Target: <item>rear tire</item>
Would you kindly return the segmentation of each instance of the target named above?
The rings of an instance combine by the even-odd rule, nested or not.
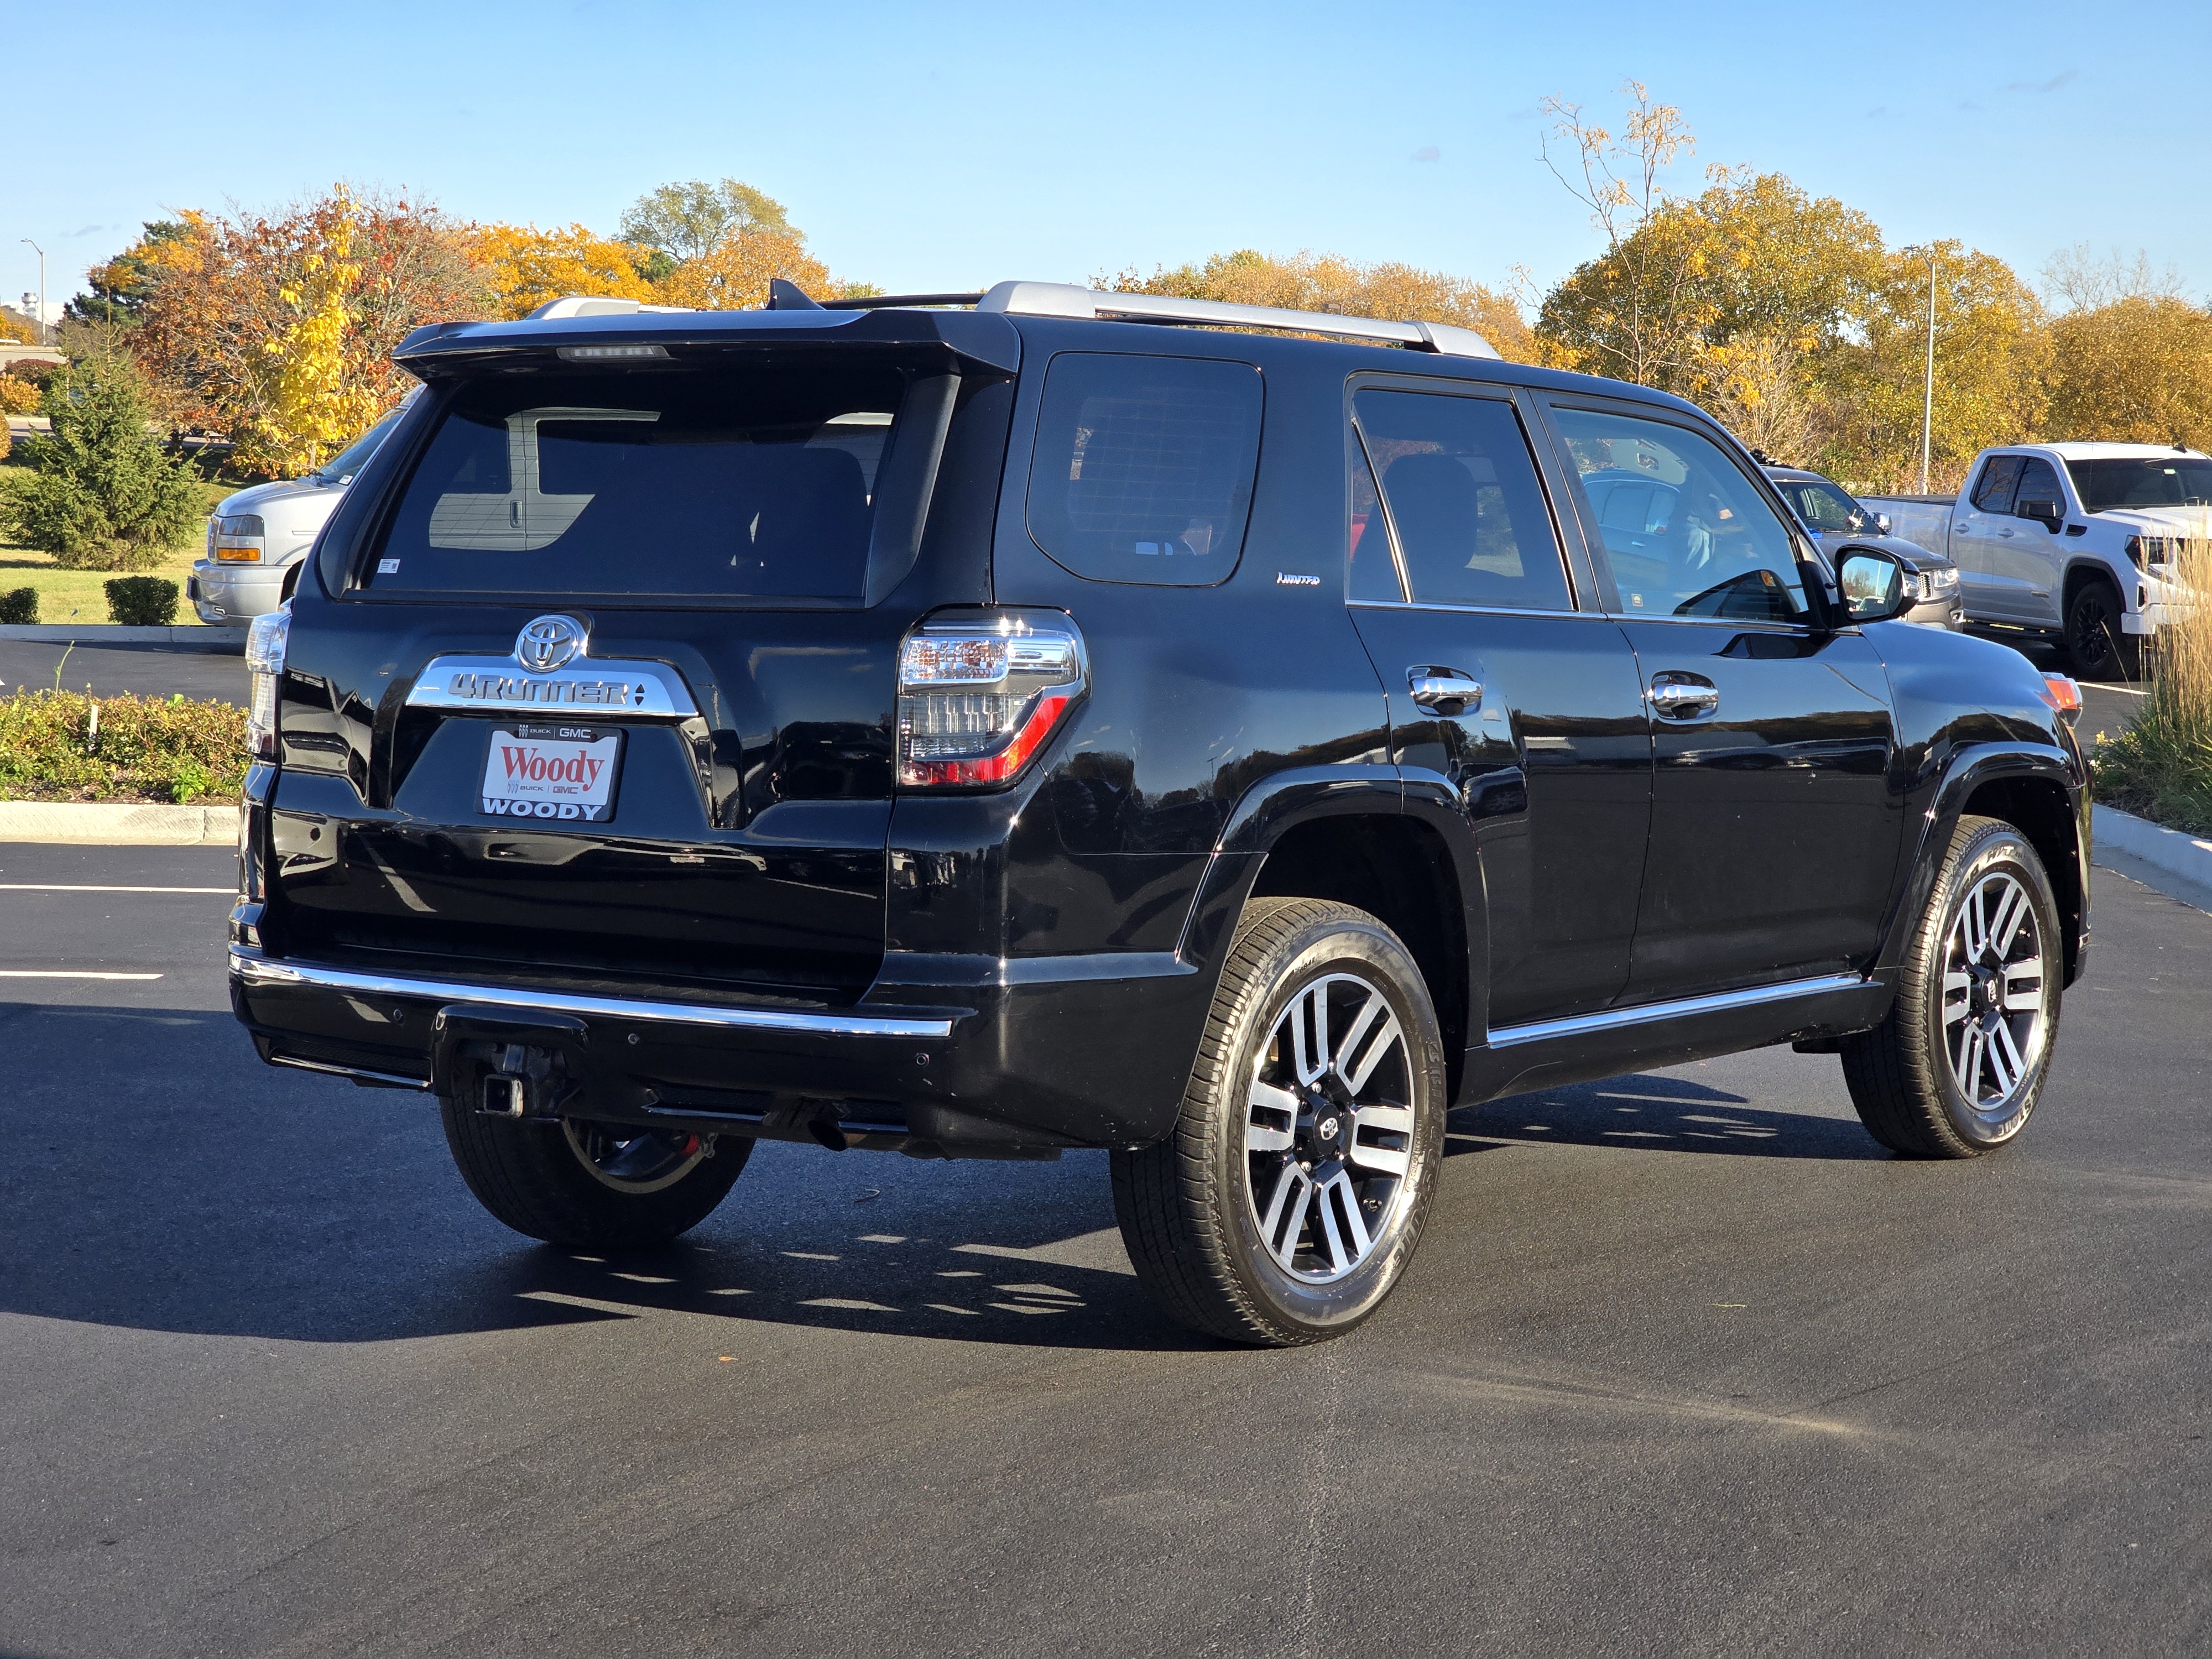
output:
[[[1117,1218],[1140,1280],[1170,1316],[1198,1331],[1247,1344],[1292,1346],[1342,1334],[1370,1316],[1395,1285],[1415,1249],[1440,1165],[1446,1102],[1441,1034],[1420,970],[1395,934],[1373,916],[1345,904],[1307,899],[1261,899],[1248,905],[1224,967],[1176,1128],[1157,1146],[1110,1158]]]
[[[441,1103],[445,1133],[456,1164],[472,1194],[493,1216],[519,1233],[567,1247],[614,1250],[663,1243],[699,1224],[720,1204],[744,1168],[754,1145],[749,1138],[726,1136],[710,1143],[666,1132],[578,1121],[516,1121],[477,1112],[470,1105],[443,1097]]]
[[[2064,623],[2064,638],[2070,672],[2078,680],[2132,680],[2139,675],[2140,641],[2122,629],[2124,606],[2120,592],[2109,582],[2100,579],[2083,582],[2068,604]]]
[[[1963,817],[1905,956],[1891,1012],[1875,1030],[1843,1039],[1840,1047],[1847,1086],[1862,1121],[1878,1141],[1906,1157],[1957,1158],[1977,1156],[2008,1143],[2024,1128],[2048,1074],[2059,1018],[2063,947],[2051,884],[2032,843],[2012,824],[1987,817]]]

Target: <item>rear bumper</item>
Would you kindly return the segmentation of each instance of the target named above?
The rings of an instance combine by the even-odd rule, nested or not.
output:
[[[449,1034],[489,1020],[526,1031],[542,1022],[544,1045],[562,1054],[580,1092],[562,1109],[580,1116],[943,1156],[1050,1156],[1054,1147],[1145,1146],[1168,1133],[1178,1109],[1212,988],[1194,966],[1169,954],[974,961],[939,957],[915,963],[927,982],[899,982],[896,952],[871,996],[848,1007],[802,1006],[763,1000],[616,994],[472,975],[438,977],[273,956],[244,943],[229,952],[233,1007],[270,1064],[349,1076],[366,1085],[467,1096],[476,1085],[464,1049]]]

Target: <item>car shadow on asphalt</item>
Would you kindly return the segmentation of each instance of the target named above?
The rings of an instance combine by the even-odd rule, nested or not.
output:
[[[1637,1074],[1510,1097],[1455,1112],[1449,1121],[1450,1151],[1485,1150],[1504,1144],[1554,1144],[1800,1159],[1887,1160],[1894,1156],[1874,1140],[1856,1120],[1762,1109],[1744,1097],[1673,1075]]]
[[[1038,1346],[1127,1350],[1211,1348],[1164,1319],[1141,1291],[1115,1231],[1103,1153],[1078,1152],[1052,1163],[932,1162],[800,1146],[763,1145],[722,1206],[674,1244],[617,1255],[554,1249],[507,1231],[480,1210],[452,1165],[434,1105],[424,1097],[263,1066],[228,1015],[201,1011],[0,1003],[0,1044],[11,1051],[9,1087],[0,1090],[0,1136],[18,1155],[0,1170],[0,1313],[123,1328],[320,1342],[372,1342],[678,1315],[711,1317],[735,1352],[746,1328],[767,1324]]]

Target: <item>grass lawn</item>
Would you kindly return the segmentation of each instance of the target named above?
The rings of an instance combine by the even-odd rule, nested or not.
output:
[[[40,592],[40,623],[102,626],[112,624],[103,584],[120,572],[64,570],[54,567],[48,555],[12,544],[0,532],[0,592],[30,586]],[[175,623],[179,625],[198,625],[198,618],[184,593],[192,563],[205,546],[204,518],[195,527],[192,539],[168,554],[161,564],[144,573],[175,580],[179,595]],[[203,483],[204,512],[244,485],[234,482]],[[11,486],[28,469],[13,465],[0,465],[0,489]]]

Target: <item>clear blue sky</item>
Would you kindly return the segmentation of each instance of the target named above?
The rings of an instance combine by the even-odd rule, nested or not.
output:
[[[2078,240],[2179,266],[2192,295],[2212,290],[2203,72],[2212,58],[2212,6],[2138,3],[1579,4],[1216,5],[1106,0],[1063,6],[554,4],[179,5],[126,0],[89,15],[41,13],[54,70],[11,72],[0,195],[0,295],[11,301],[38,281],[27,235],[47,247],[49,296],[58,300],[148,220],[183,206],[269,206],[343,179],[427,195],[457,216],[612,228],[626,204],[659,181],[733,174],[781,199],[835,273],[901,290],[974,286],[1011,276],[1067,280],[1245,246],[1402,260],[1500,284],[1516,264],[1545,286],[1595,251],[1589,224],[1538,161],[1539,99],[1557,93],[1618,125],[1617,85],[1632,74],[1683,110],[1698,138],[1698,161],[1775,169],[1873,215],[1893,243],[1954,235],[2033,275],[2054,251]]]

